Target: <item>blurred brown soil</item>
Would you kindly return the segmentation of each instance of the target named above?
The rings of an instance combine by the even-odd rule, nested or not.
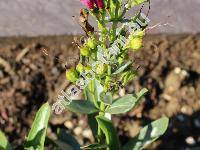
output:
[[[130,57],[135,61],[135,65],[139,67],[140,76],[126,87],[125,92],[130,93],[137,91],[143,87],[147,87],[150,92],[139,106],[127,114],[113,117],[113,121],[118,130],[122,143],[125,143],[131,137],[135,136],[140,128],[151,121],[163,116],[170,116],[170,125],[165,135],[148,149],[158,149],[177,150],[192,147],[200,146],[200,35],[152,35],[145,38],[144,47],[141,51],[136,53],[130,52]],[[78,61],[78,49],[71,43],[74,37],[68,36],[62,36],[56,37],[46,37],[28,38],[24,37],[18,38],[0,38],[0,129],[4,131],[14,146],[14,149],[22,149],[23,141],[29,129],[35,114],[38,109],[44,102],[49,101],[52,105],[61,90],[65,88],[70,84],[65,79],[65,65],[72,66]],[[76,137],[81,144],[92,142],[91,131],[86,123],[87,117],[74,114],[70,112],[66,111],[63,115],[59,116],[52,115],[48,132],[49,137],[53,137],[57,127],[64,127]],[[123,89],[120,94],[124,94]]]

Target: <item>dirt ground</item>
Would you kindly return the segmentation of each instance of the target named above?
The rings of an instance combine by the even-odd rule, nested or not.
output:
[[[184,150],[188,148],[200,147],[200,35],[152,35],[146,37],[144,47],[140,52],[134,53],[130,52],[130,58],[134,60],[136,66],[140,66],[140,75],[131,83],[125,89],[126,93],[130,93],[137,91],[143,87],[147,87],[150,91],[141,104],[135,109],[127,114],[113,117],[113,121],[118,130],[120,138],[123,144],[131,137],[135,136],[140,128],[151,121],[163,116],[168,116],[170,119],[170,125],[165,135],[161,137],[158,141],[151,145],[149,149],[168,150]],[[4,131],[13,145],[14,149],[22,150],[23,141],[29,129],[35,114],[38,109],[44,102],[48,101],[52,104],[56,99],[60,90],[65,89],[69,84],[65,79],[65,65],[69,66],[74,65],[78,60],[78,50],[72,43],[73,39],[72,35],[55,37],[19,38],[0,38],[0,129]],[[53,115],[50,121],[50,125],[48,131],[48,136],[54,138],[56,127],[63,127],[75,136],[82,145],[93,141],[92,135],[86,122],[87,118],[67,111],[64,114],[59,116]],[[121,89],[121,93],[125,92]]]

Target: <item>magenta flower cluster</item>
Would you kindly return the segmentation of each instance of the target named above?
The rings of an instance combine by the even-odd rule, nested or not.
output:
[[[84,5],[85,5],[90,9],[94,9],[96,7],[100,9],[103,9],[104,8],[104,4],[103,0],[81,0]]]

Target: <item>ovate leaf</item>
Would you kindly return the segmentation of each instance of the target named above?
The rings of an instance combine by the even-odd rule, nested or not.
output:
[[[125,113],[129,111],[135,106],[136,106],[141,99],[148,91],[148,90],[144,88],[145,89],[142,89],[139,93],[134,95],[130,94],[124,96],[120,98],[119,98],[113,102],[111,106],[107,109],[106,110],[107,113],[114,114],[118,114]]]
[[[98,110],[90,101],[86,100],[72,100],[72,101],[69,105],[65,105],[66,108],[71,111],[76,113],[87,114],[91,114],[97,112],[98,112]]]
[[[129,141],[123,148],[123,150],[140,150],[146,148],[149,144],[153,142],[157,139],[162,135],[164,134],[167,129],[168,125],[169,119],[165,117],[162,118],[157,120],[148,125],[141,129],[138,135],[134,138]]]
[[[107,109],[106,110],[107,113],[113,114],[117,114],[124,113],[132,109],[132,108],[135,104],[133,95],[129,94],[130,95],[126,95],[114,101],[112,105]]]
[[[71,150],[80,150],[80,146],[76,139],[69,133],[65,130],[63,129],[59,129],[58,134],[58,139],[54,142],[57,143],[58,147],[62,150],[66,150],[66,149],[70,150],[70,146],[71,148]],[[68,148],[66,147],[67,145],[68,147]]]
[[[65,149],[69,150],[73,150],[72,146],[71,146],[65,142],[56,140],[54,139],[52,139],[48,137],[46,137],[45,141],[45,145],[50,145],[50,144],[57,148],[56,150],[67,150]]]
[[[106,118],[102,116],[97,116],[96,118],[99,126],[101,130],[102,130],[106,137],[106,143],[108,147],[107,150],[119,150],[120,148],[120,144],[118,143],[120,143],[117,135],[116,132],[115,128],[113,126],[111,121]]]
[[[88,123],[92,131],[93,137],[96,138],[97,138],[98,130],[98,124],[96,119],[95,118],[96,115],[97,117],[98,113],[94,113],[92,114],[88,114]]]
[[[48,124],[48,122],[51,112],[51,108],[48,103],[46,103],[42,105],[42,106],[36,114],[36,116],[34,120],[30,131],[27,138],[26,137],[25,145],[25,149],[31,149],[31,148],[35,149],[42,150],[44,149],[44,145],[46,133],[47,128]]]
[[[0,131],[0,149],[5,150],[11,150],[11,146],[6,137],[2,131]]]
[[[135,94],[134,97],[136,100],[136,106],[144,96],[148,93],[148,89],[144,88],[140,91],[140,92]]]

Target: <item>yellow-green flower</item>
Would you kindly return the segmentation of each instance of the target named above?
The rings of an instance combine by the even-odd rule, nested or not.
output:
[[[92,70],[92,67],[90,66],[85,66],[84,69],[85,70],[87,71]]]
[[[96,66],[96,73],[100,75],[104,74],[107,70],[107,65],[103,63],[99,64]]]
[[[143,39],[138,37],[131,39],[129,45],[130,48],[134,50],[140,50],[138,49],[142,48],[143,44],[142,46]]]
[[[68,69],[70,70],[66,70],[66,76],[67,80],[68,80],[72,82],[76,82],[78,79],[78,74],[76,70],[74,69]]]
[[[90,54],[90,50],[88,46],[86,45],[84,45],[84,46],[80,48],[80,52],[82,56],[89,56]]]
[[[142,48],[143,44],[143,36],[145,35],[145,31],[143,30],[138,30],[140,31],[136,31],[132,32],[130,36],[129,35],[129,39],[127,43],[126,48],[130,48],[135,51],[140,50],[138,49]]]
[[[80,63],[76,66],[76,70],[80,73],[84,71],[84,66]]]
[[[89,38],[86,43],[87,43],[87,46],[91,49],[95,49],[97,45],[97,42],[95,38]]]

